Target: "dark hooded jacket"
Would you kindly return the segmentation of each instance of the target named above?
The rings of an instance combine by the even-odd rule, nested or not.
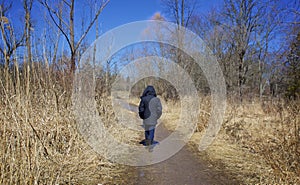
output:
[[[159,98],[155,97],[157,96],[155,90],[153,86],[147,86],[147,87],[144,91],[141,97],[141,100],[139,106],[139,115],[142,120],[143,118],[143,123],[147,125],[155,125],[157,124],[157,120],[161,117],[162,113],[162,106]]]

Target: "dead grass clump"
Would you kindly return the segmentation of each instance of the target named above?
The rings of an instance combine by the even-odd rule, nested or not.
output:
[[[300,139],[300,129],[299,117],[300,105],[299,101],[287,102],[276,100],[261,103],[260,101],[246,102],[245,100],[242,104],[229,100],[222,127],[219,133],[211,146],[199,155],[206,158],[219,170],[227,173],[237,180],[249,184],[296,184],[300,183],[300,151],[299,147]],[[201,97],[201,103],[198,126],[191,143],[194,145],[198,145],[208,123],[211,108],[210,97]],[[168,128],[175,128],[173,118],[179,115],[180,111],[180,105],[166,105],[171,108],[166,110],[164,120]]]
[[[242,148],[247,149],[248,153],[252,153],[257,155],[264,160],[266,165],[271,167],[272,172],[257,174],[261,180],[262,177],[265,183],[271,184],[276,183],[292,184],[299,183],[300,181],[299,177],[300,173],[299,163],[300,159],[299,142],[299,110],[300,112],[299,102],[290,102],[286,103],[282,102],[269,102],[268,105],[256,102],[250,104],[236,105],[233,103],[229,104],[228,110],[223,128],[226,135],[229,136],[227,140],[237,144]],[[251,164],[253,163],[251,160],[245,159]],[[257,168],[253,168],[254,172]]]
[[[46,107],[36,106],[32,106],[27,114],[28,118],[27,120],[24,111],[18,110],[9,111],[9,108],[1,109],[1,133],[0,154],[2,160],[0,168],[1,174],[1,184],[63,184],[67,183],[74,184],[93,184],[120,181],[123,179],[117,176],[123,173],[126,168],[123,166],[111,163],[92,150],[92,148],[87,145],[78,132],[76,128],[76,124],[70,111],[66,110],[52,115],[47,113],[52,111]]]
[[[161,117],[160,120],[166,127],[168,130],[172,131],[176,130],[176,127],[181,123],[178,123],[180,117],[181,111],[180,102],[172,101],[167,101],[169,102],[163,101],[165,100],[161,98],[162,108],[163,106],[163,112]]]
[[[274,170],[276,174],[276,180],[279,182],[291,183],[300,182],[300,150],[299,146],[300,140],[300,125],[299,121],[300,111],[300,106],[299,102],[289,102],[284,105],[277,119],[273,117],[273,121],[274,127],[270,127],[270,134],[266,141],[259,145],[261,153]]]
[[[126,182],[126,178],[122,175],[128,173],[128,167],[112,163],[94,151],[85,141],[78,131],[73,113],[71,107],[71,94],[68,85],[67,75],[57,75],[49,69],[44,69],[40,67],[31,70],[30,76],[27,76],[26,69],[21,73],[11,72],[9,78],[9,82],[4,81],[3,73],[0,73],[0,150],[0,184],[108,184],[114,183],[119,184]],[[110,109],[112,107],[106,107],[107,103],[102,103],[100,109],[105,111],[105,119],[113,124],[114,119]],[[11,83],[18,80],[14,78],[18,78],[19,83]],[[112,128],[116,134],[117,128]],[[120,139],[124,136],[119,134]],[[126,135],[128,138],[132,135]]]
[[[210,114],[211,108],[211,97],[209,96],[202,96],[204,97],[200,97],[200,105],[199,120],[199,124],[197,124],[196,132],[201,132],[205,130],[205,128],[207,128],[209,120],[211,113]]]
[[[115,105],[113,108],[112,101],[112,97],[108,96],[104,96],[97,99],[96,98],[97,105],[97,109],[102,119],[102,121],[110,134],[119,142],[129,144],[138,143],[139,138],[139,134],[134,129],[130,129],[130,124],[135,124],[136,122],[132,120],[135,119],[135,115],[133,115],[131,111],[126,109],[120,105]],[[116,110],[118,113],[118,115],[116,115]],[[124,119],[125,120],[120,120],[120,119]]]

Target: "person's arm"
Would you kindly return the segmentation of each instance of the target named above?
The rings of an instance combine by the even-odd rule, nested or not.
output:
[[[158,118],[156,119],[159,119],[161,117],[162,113],[162,107],[161,102],[159,98],[157,98],[158,102],[157,100],[157,114]]]

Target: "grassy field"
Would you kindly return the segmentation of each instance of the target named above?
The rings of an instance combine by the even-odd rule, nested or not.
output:
[[[31,67],[30,74],[24,63],[24,68],[21,72],[13,70],[10,74],[7,82],[3,70],[0,71],[0,155],[0,184],[95,184],[99,183],[106,184],[127,184],[131,181],[126,176],[131,173],[128,167],[110,162],[96,152],[87,144],[78,132],[72,109],[71,95],[68,77],[62,73],[52,71],[39,65]],[[194,152],[198,156],[206,159],[219,170],[226,171],[235,178],[243,181],[247,184],[300,184],[300,167],[299,130],[300,126],[299,119],[300,102],[266,101],[259,101],[236,103],[232,100],[228,100],[225,118],[220,132],[212,145],[203,152]],[[110,98],[106,96],[97,96],[98,112],[104,117],[107,128],[116,138],[123,142],[136,143],[140,138],[141,134],[115,125],[116,117],[112,109]],[[192,139],[191,145],[197,146],[206,127],[210,114],[210,97],[201,97],[201,110],[196,131]],[[161,119],[171,131],[176,127],[176,122],[179,118],[180,104],[172,101],[163,102],[164,112]],[[138,104],[139,99],[132,99],[130,103]]]
[[[201,97],[201,108],[197,130],[191,139],[190,144],[199,157],[204,158],[220,171],[224,171],[229,174],[234,178],[242,181],[246,184],[300,184],[300,150],[299,146],[300,130],[299,116],[300,106],[300,102],[295,102],[271,101],[262,103],[261,101],[246,102],[239,104],[229,100],[227,106],[224,122],[220,131],[213,143],[205,151],[197,152],[198,145],[205,131],[210,115],[210,97]],[[164,105],[173,109],[166,109],[165,115],[162,119],[169,129],[174,130],[176,127],[176,120],[179,119],[180,109],[180,105],[174,102],[169,105]]]
[[[115,183],[120,184],[128,184],[128,178],[124,178],[129,172],[127,166],[116,164],[109,161],[97,153],[87,144],[78,131],[72,109],[71,94],[69,89],[69,83],[68,79],[64,74],[43,69],[38,65],[28,74],[24,68],[23,73],[9,73],[9,81],[5,81],[4,71],[0,71],[0,158],[0,184],[111,184]],[[136,137],[134,134],[125,132],[119,133],[120,129],[112,125],[115,123],[115,117],[111,108],[111,103],[107,97],[99,97],[97,100],[99,113],[103,116],[111,133],[115,133],[117,139],[123,140],[126,134],[126,139],[130,139]]]

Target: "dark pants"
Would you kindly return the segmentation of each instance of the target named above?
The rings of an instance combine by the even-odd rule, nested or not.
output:
[[[145,137],[146,145],[152,145],[153,143],[155,130],[155,126],[149,126],[145,125]]]

